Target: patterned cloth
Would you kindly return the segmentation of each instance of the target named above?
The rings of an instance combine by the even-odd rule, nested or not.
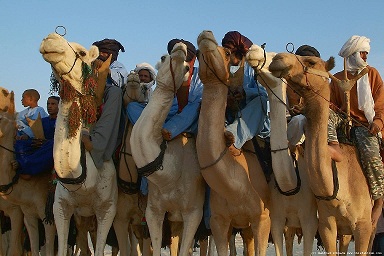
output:
[[[360,161],[362,166],[363,172],[368,182],[369,187],[372,198],[374,200],[384,196],[384,169],[382,159],[380,155],[380,142],[378,138],[370,133],[366,127],[360,126],[355,126],[351,131],[352,132],[353,130],[354,142],[358,150],[359,156]],[[343,119],[332,110],[330,110],[329,120],[328,127],[328,141],[337,141],[337,134],[336,130],[342,123]]]

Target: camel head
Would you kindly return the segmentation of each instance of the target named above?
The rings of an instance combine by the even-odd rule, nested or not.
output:
[[[123,91],[123,98],[124,106],[126,107],[129,103],[133,101],[140,102],[145,102],[146,98],[148,97],[146,88],[144,88],[144,86],[140,81],[139,75],[136,71],[131,71],[127,78],[127,82],[125,87]]]
[[[328,80],[329,76],[328,70],[329,72],[335,65],[334,57],[330,57],[327,61],[323,61],[323,60],[317,57],[311,56],[300,56],[289,53],[278,53],[272,60],[269,66],[270,73],[276,77],[281,78],[285,78],[290,85],[294,87],[295,90],[300,91],[307,91],[307,89],[311,89],[315,91],[319,91],[323,87],[329,84]]]
[[[197,40],[198,48],[198,52],[197,57],[199,61],[199,76],[203,84],[210,84],[219,81],[224,84],[228,84],[229,76],[229,71],[230,51],[223,47],[219,46],[212,32],[205,30],[200,33]]]
[[[184,81],[188,80],[189,70],[189,66],[186,61],[187,51],[187,46],[183,43],[175,43],[170,55],[163,55],[160,61],[156,65],[158,72],[156,77],[156,81],[157,87],[176,93]]]
[[[271,63],[272,59],[276,54],[277,53],[271,52],[265,52],[263,48],[255,44],[253,44],[249,49],[245,57],[250,66],[259,70],[263,68],[264,67],[268,68],[269,64]]]
[[[64,79],[66,80],[79,91],[81,92],[82,82],[82,62],[90,66],[93,61],[99,56],[99,49],[95,46],[91,46],[89,50],[77,43],[69,42],[60,35],[56,33],[52,33],[42,40],[39,51],[46,62],[51,64],[53,72],[58,80]]]
[[[0,111],[2,112],[6,112],[13,115],[14,113],[15,115],[14,91],[9,92],[6,88],[0,87]]]

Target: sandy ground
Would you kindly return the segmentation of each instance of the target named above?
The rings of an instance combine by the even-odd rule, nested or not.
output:
[[[238,234],[235,238],[235,242],[237,255],[241,256],[243,255],[243,251],[244,249],[241,237]],[[298,244],[297,240],[295,240],[294,247],[294,251],[293,255],[296,256],[302,256],[303,254],[303,248],[302,244]],[[324,255],[325,253],[324,251],[320,250],[318,250],[316,244],[316,240],[315,240],[312,254],[315,255]],[[269,244],[267,250],[267,256],[277,255],[275,253],[274,245],[273,244]],[[112,251],[110,246],[106,246],[105,252],[105,256],[106,255],[110,256]],[[165,249],[162,249],[161,256],[169,256],[169,250]],[[193,253],[193,256],[199,256],[200,254],[200,249],[198,248],[197,247]],[[352,256],[354,248],[354,243],[352,242],[349,247],[349,251]],[[285,248],[284,249],[284,254],[282,255],[286,255]],[[218,255],[215,251],[214,256]],[[228,250],[228,254],[229,256],[229,252]]]

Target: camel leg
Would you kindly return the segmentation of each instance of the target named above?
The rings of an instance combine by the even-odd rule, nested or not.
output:
[[[118,208],[116,216],[113,223],[113,227],[114,227],[120,251],[120,255],[129,255],[128,252],[128,239],[130,234],[129,233],[129,220],[122,218],[121,213],[120,215],[119,210],[124,211],[124,208],[120,207],[121,208]]]
[[[179,247],[180,238],[178,234],[172,234],[171,238],[170,251],[170,256],[176,256],[178,255],[178,251]]]
[[[55,201],[53,207],[54,216],[58,237],[58,251],[57,255],[60,256],[66,256],[67,254],[67,247],[69,228],[71,216],[73,215],[74,211],[73,207],[69,204],[63,199],[62,199],[60,194],[58,190],[59,186],[58,188],[57,186],[55,196]]]
[[[246,227],[248,228],[243,229],[241,233],[242,238],[245,245],[244,248],[245,251],[246,249],[246,254],[243,253],[243,255],[252,256],[255,254],[255,250],[254,245],[255,244],[254,239],[253,233],[251,227]]]
[[[97,239],[95,252],[95,256],[103,256],[106,243],[107,236],[110,229],[113,223],[114,218],[116,214],[116,206],[111,206],[106,211],[102,213],[96,209],[95,209],[97,220]],[[109,202],[105,202],[109,205],[112,205],[112,202],[107,201]]]
[[[303,238],[303,244],[304,248],[303,253],[304,256],[308,256],[313,255],[313,245],[317,230],[317,224],[318,226],[317,219],[316,219],[314,223],[309,223],[310,220],[307,218],[303,217],[301,223],[304,223],[300,226],[302,226]]]
[[[226,220],[222,217],[217,215],[211,215],[210,221],[210,225],[212,232],[213,237],[214,237],[217,250],[218,256],[227,256],[228,254],[228,234],[230,226],[230,221]]]
[[[148,227],[151,237],[152,244],[153,250],[153,255],[157,256],[161,254],[162,232],[163,221],[165,213],[165,212],[159,209],[152,209],[155,208],[150,205],[150,199],[146,208],[146,214],[145,214]]]
[[[199,240],[200,250],[200,256],[207,256],[208,244],[208,239],[203,239],[205,240]]]
[[[266,230],[270,230],[271,225],[271,221],[268,213],[265,212],[260,215],[256,221],[251,224],[253,233],[254,235],[254,240],[255,248],[254,246],[255,251],[255,255],[266,255],[267,245],[268,247],[269,232],[265,232]]]
[[[76,245],[76,249],[80,249],[80,256],[90,256],[91,254],[88,243],[88,230],[86,226],[84,218],[76,214],[74,214],[74,218],[76,227],[77,228]]]
[[[293,256],[293,247],[295,232],[295,228],[290,227],[286,227],[284,233],[285,242],[286,248],[286,255],[289,256]],[[275,247],[276,255],[279,255],[277,252],[277,244],[275,238],[275,237],[272,232],[273,240]],[[281,249],[279,253],[280,253],[280,255],[283,255],[282,248]],[[272,227],[274,223],[272,221]]]
[[[232,231],[229,239],[229,249],[230,251],[229,255],[231,256],[235,256],[237,255],[235,243],[235,239],[236,233],[235,235]]]
[[[203,216],[203,212],[202,209],[197,209],[192,212],[188,212],[187,214],[183,213],[183,227],[182,240],[180,250],[180,255],[189,255],[188,250],[192,247],[194,239],[194,235],[195,235],[199,225]]]
[[[328,253],[336,253],[337,251],[337,230],[336,223],[334,217],[321,218],[321,211],[319,214],[319,219],[320,221],[318,230],[326,251]]]
[[[361,223],[363,222],[357,222],[356,227],[356,228],[353,232],[354,237],[355,241],[355,250],[356,254],[363,255],[367,254],[371,236],[365,234],[371,234],[372,232],[372,226],[371,222],[367,222]]]
[[[21,255],[22,253],[22,239],[23,237],[22,232],[24,224],[24,217],[22,212],[19,207],[17,207],[9,214],[10,216],[12,228],[10,234],[11,236],[9,244],[8,254],[5,255]],[[0,243],[2,243],[2,240],[0,240]]]
[[[24,216],[24,222],[29,236],[31,249],[32,256],[39,256],[39,240],[38,223],[38,219],[34,218],[36,217]]]
[[[213,256],[215,255],[216,247],[215,241],[213,235],[211,235],[210,237],[209,235],[208,242],[208,256]]]
[[[283,252],[283,236],[285,225],[285,218],[282,214],[278,216],[271,216],[271,219],[273,219],[273,221],[271,224],[271,232],[273,239],[273,244],[274,242],[276,256],[280,256],[284,255]],[[294,227],[293,229],[289,228],[286,230],[290,233],[292,233],[288,231],[294,231]],[[287,238],[288,233],[285,237],[286,237],[286,242],[288,237]],[[294,237],[294,232],[293,233],[292,237],[293,235]],[[276,213],[273,214],[277,215]],[[292,241],[293,243],[293,238]]]
[[[347,255],[347,253],[350,241],[351,241],[352,237],[351,235],[342,235],[340,236],[339,237],[339,255]]]
[[[50,255],[55,255],[54,248],[54,244],[56,232],[56,228],[54,224],[50,224],[42,223],[44,224],[45,236],[45,255],[49,256]]]

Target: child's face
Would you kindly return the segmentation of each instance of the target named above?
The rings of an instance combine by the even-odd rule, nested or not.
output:
[[[22,97],[21,101],[23,106],[26,107],[30,106],[31,105],[32,97],[26,94],[23,94]]]

